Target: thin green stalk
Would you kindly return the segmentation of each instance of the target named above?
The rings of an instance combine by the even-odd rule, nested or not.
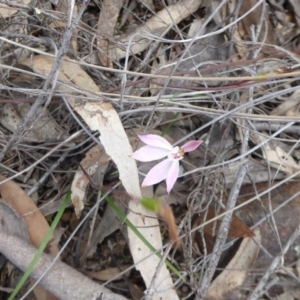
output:
[[[71,191],[69,191],[66,196],[57,214],[50,227],[50,228],[41,244],[34,257],[32,261],[24,274],[16,287],[10,296],[8,300],[13,300],[24,284],[32,272],[34,268],[51,238],[58,223],[61,218],[63,213],[69,202],[71,197]]]
[[[104,198],[110,206],[116,213],[120,219],[120,220],[124,221],[127,226],[134,232],[149,249],[156,255],[161,259],[162,259],[162,255],[159,253],[157,251],[145,238],[131,222],[126,217],[126,216],[119,208],[109,196],[108,196]],[[175,267],[167,260],[165,262],[168,267],[180,278],[184,281],[185,281],[185,279]]]

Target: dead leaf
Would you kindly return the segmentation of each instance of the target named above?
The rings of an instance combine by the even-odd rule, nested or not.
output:
[[[295,117],[300,116],[299,111],[300,100],[298,99],[289,99],[287,98],[286,100],[274,109],[271,111],[270,115],[287,116],[291,117]]]
[[[109,281],[111,280],[116,281],[122,279],[122,276],[126,276],[127,278],[129,275],[130,271],[123,274],[121,274],[122,272],[123,271],[130,267],[130,265],[123,265],[123,266],[111,268],[105,270],[94,272],[83,271],[84,274],[88,275],[93,278],[98,280],[105,281]]]
[[[296,90],[291,96],[283,98],[286,99],[279,105],[270,112],[270,115],[286,116],[295,117],[300,116],[300,103],[299,96],[300,90]]]
[[[22,217],[26,224],[31,243],[38,249],[46,235],[49,230],[49,226],[47,222],[31,198],[27,195],[25,191],[19,187],[16,183],[11,180],[0,185],[0,190],[2,199],[13,208]],[[59,250],[52,237],[47,246],[46,252],[55,257],[58,254]],[[56,299],[56,298],[40,286],[34,289],[35,294],[46,299]],[[7,179],[4,176],[0,175],[0,181]]]
[[[271,170],[265,165],[260,163],[256,160],[252,159],[248,159],[248,176],[244,177],[243,184],[257,183],[261,182],[265,182],[269,180],[278,180],[282,179],[287,176],[275,170],[271,169]],[[216,173],[218,174],[222,173],[225,179],[227,188],[230,189],[236,178],[237,171],[240,166],[240,162],[234,162],[229,165],[224,167],[222,171]]]
[[[97,228],[96,227],[91,238],[91,242],[89,248],[87,252],[89,257],[90,256],[92,255],[96,252],[97,248],[97,244],[99,244],[108,236],[117,230],[121,229],[121,221],[118,217],[115,211],[108,205],[105,210],[103,217],[101,219],[100,223]],[[118,203],[118,206],[121,211],[125,214],[126,214],[126,208],[122,203]]]
[[[130,281],[129,285],[129,289],[132,297],[132,300],[138,300],[143,299],[144,295],[144,293],[141,288],[141,287],[135,284],[132,284]]]
[[[171,241],[173,242],[175,247],[179,249],[181,248],[181,243],[178,236],[177,226],[173,212],[171,207],[165,204],[161,204],[159,207],[158,215],[167,223],[170,237]]]
[[[9,6],[5,4],[0,3],[0,14],[2,18],[7,18],[12,16],[13,15],[18,12],[18,9],[15,9],[10,6]],[[26,5],[30,3],[32,1],[30,0],[22,0],[22,4]],[[17,0],[11,0],[10,3],[13,7],[13,4],[18,4],[19,1]]]
[[[268,12],[267,10],[264,11],[264,15],[262,15],[262,8],[265,4],[263,3],[254,10],[243,18],[240,23],[243,27],[244,31],[245,31],[247,36],[244,37],[252,40],[251,26],[255,26],[254,30],[257,31],[257,24],[261,23],[261,18],[263,18],[262,26],[261,27],[261,31],[259,32],[259,36],[256,42],[261,42],[265,44],[272,45],[276,45],[275,34],[274,29],[269,19]],[[257,5],[258,0],[250,0],[244,1],[240,8],[240,16],[246,14],[256,3]],[[264,53],[269,55],[276,50],[272,47],[264,46],[262,48]]]
[[[0,200],[0,231],[3,231],[8,234],[11,235],[18,237],[28,242],[29,242],[29,237],[26,225],[23,219],[9,204],[5,202]]]
[[[255,236],[254,232],[239,218],[233,214],[232,218],[228,231],[228,237],[234,238],[238,238],[253,237]],[[216,236],[218,232],[220,226],[222,222],[222,218],[220,218],[216,220],[216,223],[212,222],[204,226],[203,231],[207,234],[211,235],[212,236]],[[216,217],[216,212],[213,208],[209,207],[208,210],[207,215],[205,215],[205,220],[203,220],[204,214],[200,215],[195,219],[193,223],[195,227]],[[218,215],[223,213],[226,212],[222,209],[221,208],[218,213]]]
[[[79,167],[75,174],[72,184],[71,191],[72,191],[71,198],[72,203],[73,203],[76,215],[79,218],[81,212],[84,207],[84,202],[86,191],[86,189],[90,182],[90,179],[86,175],[92,176],[97,171],[102,170],[103,177],[107,168],[110,158],[105,152],[104,148],[98,145],[91,148],[86,154],[85,158],[80,163],[81,167]],[[96,183],[100,189],[102,185],[102,180]],[[82,168],[85,170],[86,174],[83,172]]]
[[[18,237],[27,242],[30,243],[30,241],[27,228],[23,218],[7,203],[3,201],[0,201],[0,231],[4,232],[7,234]],[[34,292],[35,296],[39,299],[50,300],[50,299],[55,300],[53,299],[57,299],[47,291],[40,285],[35,287]]]
[[[116,41],[116,44],[123,46],[121,47],[111,47],[109,57],[111,57],[113,61],[118,61],[126,56],[128,46],[130,49],[129,54],[131,55],[139,53],[145,50],[149,45],[152,41],[152,39],[147,38],[149,32],[150,34],[157,36],[161,36],[165,31],[170,26],[177,24],[187,17],[192,14],[198,9],[202,2],[202,0],[197,0],[193,1],[187,0],[183,0],[173,5],[171,5],[160,11],[146,22],[142,25],[137,27],[134,31]]]
[[[55,7],[57,11],[61,14],[65,13],[65,18],[70,12],[70,7],[72,7],[73,8],[72,13],[72,18],[73,20],[76,16],[78,12],[78,7],[75,2],[74,6],[70,6],[70,2],[67,0],[60,0]],[[50,28],[54,28],[57,30],[63,30],[69,25],[65,23],[63,16],[60,20],[54,19],[51,20],[53,21],[49,26]],[[79,29],[80,28],[76,27],[73,32],[70,43],[71,43],[72,49],[76,54],[78,51],[78,43],[77,38],[79,34]],[[51,10],[51,7],[48,9]]]
[[[233,258],[219,276],[214,280],[209,288],[207,295],[209,300],[216,300],[231,299],[230,294],[242,285],[246,278],[249,271],[255,262],[260,249],[257,245],[261,243],[261,238],[260,233],[258,229],[254,230],[255,236],[254,238],[245,238],[242,242],[237,252]]]
[[[109,49],[112,45],[115,26],[117,22],[118,17],[124,1],[122,0],[104,0],[102,4],[101,10],[99,16],[97,29],[98,37],[97,41],[97,45],[101,51],[98,51],[98,56],[103,66],[112,68],[113,66],[112,61],[109,54]]]
[[[290,275],[292,274],[298,278],[299,280],[300,270],[300,260],[298,259],[295,266],[293,267],[287,267],[285,266],[282,268],[279,267],[276,272],[276,276],[278,276],[282,285],[284,291],[281,295],[277,296],[276,295],[276,300],[298,300],[300,295],[300,288],[298,284],[294,284],[291,280]]]
[[[284,150],[282,148],[284,144],[281,146],[278,141],[270,140],[262,146],[261,150],[263,156],[270,165],[272,167],[287,174],[293,174],[297,171],[300,170],[300,166],[297,164],[292,156]],[[264,136],[256,134],[252,131],[251,136],[252,141],[256,144],[258,144],[268,139],[264,137],[269,135],[264,131]]]
[[[240,195],[238,199],[237,205],[244,204],[244,202],[253,199],[245,206],[237,210],[240,217],[248,224],[255,224],[259,222],[259,227],[262,238],[262,246],[267,251],[261,251],[254,268],[268,269],[275,256],[282,256],[282,248],[288,241],[299,225],[300,205],[300,199],[299,195],[300,185],[300,180],[292,180],[288,182],[278,182],[271,184],[269,182],[252,185],[246,185],[241,188]],[[292,245],[283,257],[286,266],[290,265],[295,262],[298,257],[294,247]],[[300,245],[300,240],[299,236],[294,245]],[[255,277],[253,277],[250,284],[258,283],[253,281]],[[272,187],[276,185],[276,188]]]
[[[198,231],[193,232],[193,238],[197,244],[197,248],[200,253],[205,253],[204,249],[206,249],[207,253],[211,253],[214,246],[215,240],[219,230],[222,220],[221,218],[209,223],[203,227],[203,235]],[[255,233],[240,219],[237,216],[233,215],[228,231],[228,238],[237,238],[254,237]],[[209,207],[207,213],[208,214],[203,213],[198,215],[193,222],[193,228],[194,228],[216,217],[216,212],[213,208]],[[224,213],[224,209],[220,209],[217,215]],[[205,246],[203,243],[203,237],[204,238]]]
[[[29,130],[25,134],[25,140],[30,141],[36,142],[51,141],[55,141],[59,139],[67,138],[68,136],[64,130],[60,127],[51,115],[48,110],[43,108],[44,107],[39,107],[36,112],[36,118],[33,118],[28,125],[28,129],[34,121],[34,126]],[[13,132],[16,132],[18,125],[28,113],[30,109],[30,105],[25,103],[17,104],[13,104],[7,103],[2,106],[0,113],[1,118],[0,119],[1,124],[9,130]]]
[[[291,4],[293,8],[292,10],[294,14],[294,16],[296,19],[298,26],[299,28],[300,26],[300,8],[299,1],[295,0],[289,0],[290,6]]]
[[[11,180],[0,185],[0,190],[2,198],[5,202],[12,206],[24,220],[26,224],[30,238],[32,244],[37,248],[38,248],[44,239],[49,229],[49,226],[43,215],[40,212],[38,208],[32,200],[26,193],[23,189],[22,189],[14,182]],[[54,245],[53,240],[49,242],[46,252],[54,256],[58,253],[59,249],[55,243]],[[7,179],[4,176],[0,175],[0,181]]]

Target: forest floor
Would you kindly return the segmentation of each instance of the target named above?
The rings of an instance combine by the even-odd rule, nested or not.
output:
[[[173,0],[106,0],[100,1],[34,0],[0,0],[0,171],[0,299],[190,299],[225,300],[243,299],[300,300],[300,164],[300,99],[299,95],[300,63],[300,3],[293,0],[244,0],[239,1]]]

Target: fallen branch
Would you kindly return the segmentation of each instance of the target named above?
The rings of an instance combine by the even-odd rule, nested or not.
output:
[[[112,292],[108,289],[94,282],[88,278],[64,263],[57,261],[43,278],[40,282],[41,285],[60,299],[68,300],[85,299],[95,299],[99,298],[103,300],[125,300],[126,298]],[[18,237],[12,236],[0,231],[0,252],[15,265],[23,271],[26,270],[33,259],[37,249]],[[38,280],[45,272],[51,264],[53,258],[45,254],[43,254],[34,269],[31,275],[33,279]]]

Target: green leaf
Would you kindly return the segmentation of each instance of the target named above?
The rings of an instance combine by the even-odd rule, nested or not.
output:
[[[143,197],[141,201],[141,204],[147,209],[153,212],[158,213],[159,210],[161,206],[161,201],[158,199]]]

